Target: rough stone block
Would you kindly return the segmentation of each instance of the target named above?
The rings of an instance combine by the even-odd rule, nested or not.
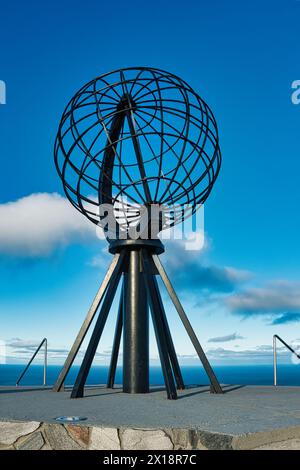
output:
[[[17,441],[21,437],[32,433],[37,430],[41,423],[33,421],[28,422],[0,422],[0,445],[10,445]]]
[[[92,450],[120,450],[120,442],[117,428],[101,428],[93,427],[91,431],[91,435],[89,449]]]
[[[87,447],[89,443],[89,428],[85,426],[67,425],[65,426],[68,432],[72,439],[73,439],[78,443],[84,447]]]
[[[121,448],[125,450],[172,450],[173,446],[172,442],[169,436],[163,431],[159,429],[155,430],[135,429],[126,429],[121,432]]]
[[[55,450],[82,450],[82,447],[71,438],[67,432],[63,425],[57,424],[46,424],[44,430],[45,436],[51,448]]]
[[[196,449],[201,449],[205,448],[211,450],[232,450],[232,441],[233,437],[229,435],[214,433],[203,431],[197,431],[195,439],[197,439]]]
[[[43,447],[44,443],[44,440],[41,432],[35,432],[26,438],[21,440],[21,441],[16,444],[16,448],[19,450],[39,450]]]

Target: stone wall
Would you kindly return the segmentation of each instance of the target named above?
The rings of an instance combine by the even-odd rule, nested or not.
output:
[[[150,429],[116,428],[63,424],[53,424],[37,422],[23,422],[1,421],[0,426],[0,450],[139,450],[215,450],[272,449],[276,450],[285,449],[300,449],[299,427],[293,428],[235,436],[218,433],[211,433],[207,431],[202,431],[182,429]]]
[[[62,424],[52,424],[36,422],[0,422],[0,450],[8,449],[15,450],[122,450],[165,450],[188,449],[200,449],[204,450],[207,448],[201,441],[201,434],[191,430],[177,429],[164,430],[160,429],[140,429],[120,428],[94,427],[78,425]]]

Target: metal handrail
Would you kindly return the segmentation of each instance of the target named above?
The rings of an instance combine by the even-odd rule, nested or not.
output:
[[[28,363],[18,379],[16,383],[16,387],[17,385],[18,387],[19,383],[27,371],[31,364],[34,359],[40,350],[43,345],[44,344],[45,344],[44,353],[44,366],[43,383],[44,387],[46,385],[47,375],[47,338],[44,338],[36,350]]]
[[[274,374],[274,386],[277,386],[277,344],[276,340],[278,340],[291,352],[299,359],[300,359],[300,355],[290,346],[280,337],[276,334],[273,337],[273,354]]]

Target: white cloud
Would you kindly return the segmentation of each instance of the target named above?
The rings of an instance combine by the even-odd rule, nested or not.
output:
[[[165,265],[168,272],[178,290],[197,291],[200,289],[206,289],[213,292],[228,292],[232,291],[239,285],[248,281],[253,277],[252,273],[246,270],[241,270],[233,267],[210,265],[206,260],[209,249],[209,243],[205,244],[203,249],[198,252],[186,250],[185,244],[184,240],[173,240],[166,243],[166,252],[165,256],[162,260]]]
[[[106,266],[107,267],[109,262],[110,262],[111,255],[108,253],[107,246],[105,246],[100,252],[100,253],[94,256],[88,263],[88,265],[94,267],[98,268],[100,267],[102,268]]]
[[[6,345],[12,348],[20,349],[18,348],[24,349],[28,349],[37,348],[40,343],[40,341],[30,340],[25,340],[18,338],[13,338],[8,341],[7,341]]]
[[[42,257],[47,256],[52,253],[55,249],[77,241],[96,238],[96,227],[70,205],[67,199],[56,193],[35,193],[17,200],[17,201],[5,203],[0,205],[0,254],[24,257]]]
[[[263,287],[257,287],[248,289],[231,295],[226,298],[226,303],[232,312],[244,316],[263,315],[267,315],[275,317],[279,315],[281,316],[285,315],[281,322],[282,323],[290,321],[294,314],[296,320],[298,319],[300,308],[300,281],[293,281],[281,280],[279,281],[271,281]]]
[[[244,337],[235,333],[233,333],[231,334],[219,337],[210,338],[208,341],[208,342],[212,342],[216,343],[233,341],[239,339],[244,339]]]

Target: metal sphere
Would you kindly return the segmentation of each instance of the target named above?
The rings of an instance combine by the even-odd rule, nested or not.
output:
[[[73,205],[95,224],[103,223],[98,208],[104,204],[113,204],[115,217],[121,230],[125,231],[138,220],[141,206],[160,205],[164,207],[163,228],[173,226],[195,212],[196,208],[207,199],[219,172],[221,159],[216,121],[209,107],[186,82],[174,75],[159,69],[135,67],[122,69],[99,76],[81,88],[69,102],[62,116],[55,144],[55,162],[67,196]],[[188,206],[186,211],[182,212],[183,206]]]

